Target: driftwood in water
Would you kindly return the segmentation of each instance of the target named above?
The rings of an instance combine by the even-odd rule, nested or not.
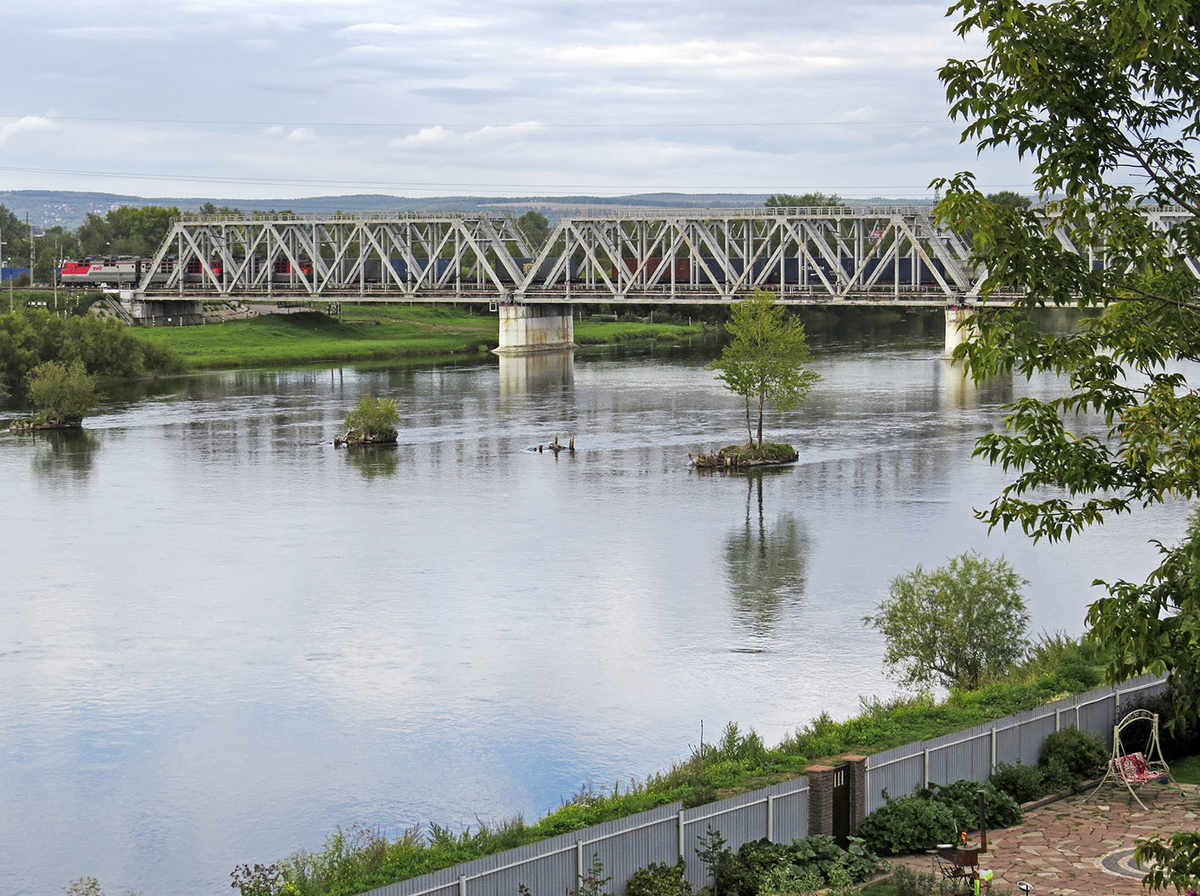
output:
[[[559,442],[557,432],[553,440],[550,444],[544,446],[539,444],[536,450],[540,453],[544,453],[545,450],[549,450],[557,454],[562,451],[575,452],[575,442],[573,434],[570,435],[568,445],[564,446]]]

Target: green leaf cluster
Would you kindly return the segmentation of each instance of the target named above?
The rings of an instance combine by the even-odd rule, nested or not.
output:
[[[791,844],[780,844],[764,839],[747,842],[734,852],[726,847],[723,840],[717,841],[715,849],[708,845],[699,852],[708,866],[713,879],[712,896],[757,896],[776,893],[809,893],[844,880],[848,882],[864,881],[880,869],[880,863],[875,853],[861,837],[851,837],[847,849],[843,849],[829,836],[814,835],[794,840]]]
[[[24,388],[27,374],[37,365],[48,361],[81,362],[88,373],[96,376],[130,378],[149,372],[164,372],[178,367],[180,363],[177,355],[167,347],[144,342],[115,320],[105,320],[89,315],[62,319],[42,310],[30,309],[10,314],[0,314],[0,391],[18,395]]]
[[[396,402],[389,399],[381,399],[369,394],[364,396],[347,416],[345,424],[348,431],[369,437],[377,437],[395,434],[400,417]]]
[[[27,374],[29,395],[38,413],[39,421],[55,425],[79,421],[94,409],[102,397],[98,391],[95,378],[87,373],[82,362],[76,359],[68,364],[57,361],[49,361],[38,365]]]
[[[885,661],[904,685],[940,685],[950,688],[978,688],[982,683],[1005,672],[1023,657],[1029,645],[1025,637],[1029,617],[1020,591],[1027,583],[1004,558],[992,560],[971,551],[951,559],[947,566],[926,572],[921,566],[892,580],[889,597],[878,605],[876,615],[863,618],[865,623],[880,630],[886,638]]]
[[[733,304],[726,330],[733,338],[711,366],[729,390],[744,398],[748,444],[757,447],[763,445],[763,414],[765,403],[772,403],[779,413],[785,413],[800,404],[821,376],[805,366],[811,357],[803,324],[796,316],[790,316],[772,293],[757,289],[751,297]],[[757,406],[757,439],[753,430],[751,415]]]
[[[1066,382],[1062,395],[1022,398],[1007,409],[1004,430],[981,438],[976,453],[1010,472],[1012,481],[980,516],[992,526],[1018,525],[1032,538],[1065,539],[1112,516],[1169,500],[1200,498],[1200,394],[1186,364],[1200,357],[1200,304],[1192,260],[1200,257],[1200,172],[1194,156],[1200,121],[1200,7],[1189,0],[960,0],[950,8],[962,36],[981,33],[987,50],[979,59],[951,60],[939,71],[954,115],[964,123],[962,137],[982,150],[1010,145],[1032,162],[1040,211],[1001,205],[980,194],[969,171],[934,183],[947,192],[937,211],[942,224],[970,241],[975,262],[987,270],[981,296],[1011,300],[1013,311],[985,310],[975,317],[976,335],[955,353],[977,378],[1011,370],[1028,377],[1050,374]],[[1108,675],[1113,682],[1145,670],[1168,671],[1181,694],[1200,695],[1200,606],[1196,601],[1198,541],[1194,523],[1183,545],[1163,549],[1163,562],[1145,583],[1107,583],[1109,595],[1092,606],[1088,621],[1098,636],[1119,647]],[[1089,314],[1072,333],[1047,333],[1035,326],[1029,312],[1044,306],[1075,307]],[[1200,719],[1200,697],[1189,696],[1183,715]],[[1158,208],[1181,213],[1167,219],[1145,214]]]

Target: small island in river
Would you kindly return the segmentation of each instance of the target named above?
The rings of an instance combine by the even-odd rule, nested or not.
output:
[[[797,461],[798,453],[794,447],[787,444],[765,443],[758,446],[748,444],[728,446],[713,453],[689,454],[689,459],[694,467],[707,469],[735,469],[759,466],[791,464]]]

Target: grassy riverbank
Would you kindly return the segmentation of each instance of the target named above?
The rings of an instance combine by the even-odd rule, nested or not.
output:
[[[850,752],[870,753],[952,732],[1038,706],[1065,694],[1082,692],[1100,684],[1104,662],[1095,647],[1055,638],[1042,643],[1023,666],[1002,679],[977,690],[956,693],[941,702],[928,697],[865,702],[860,716],[838,723],[823,715],[771,749],[753,732],[743,733],[730,724],[716,744],[706,744],[669,770],[624,787],[601,792],[586,788],[532,826],[520,818],[456,833],[432,824],[428,830],[410,830],[394,841],[358,827],[331,835],[319,852],[299,852],[268,870],[287,883],[278,891],[299,896],[341,896],[361,892],[464,861],[680,800],[689,807],[751,790],[802,774],[809,765]]]
[[[196,327],[133,329],[139,337],[177,352],[189,370],[329,361],[379,360],[484,353],[496,346],[498,326],[495,313],[445,305],[344,305],[340,319],[313,312],[263,316],[253,319]],[[638,339],[679,340],[703,334],[702,325],[687,325],[581,321],[576,324],[576,340],[581,344],[602,344]]]

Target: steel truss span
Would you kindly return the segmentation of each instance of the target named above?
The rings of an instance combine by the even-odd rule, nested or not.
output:
[[[894,303],[939,306],[972,301],[979,291],[983,273],[971,265],[968,245],[935,224],[929,208],[797,208],[779,209],[661,211],[562,219],[541,247],[531,246],[512,218],[470,214],[290,216],[255,218],[212,216],[178,220],[154,259],[143,269],[136,297],[149,300],[196,299],[570,303],[622,301],[665,303],[729,303],[760,287],[774,292],[784,302]],[[1184,212],[1154,210],[1155,226],[1168,227]],[[1064,246],[1076,252],[1064,230],[1057,231]],[[1104,259],[1090,247],[1083,250],[1099,265]]]

